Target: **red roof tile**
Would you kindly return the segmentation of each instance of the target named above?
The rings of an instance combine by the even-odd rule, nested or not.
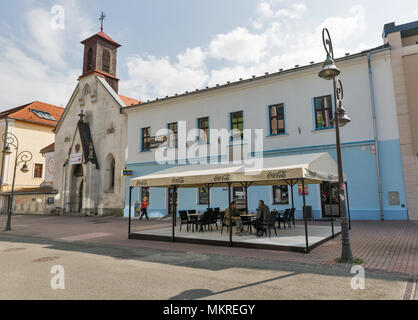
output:
[[[0,118],[9,117],[9,118],[28,122],[32,122],[41,124],[55,127],[64,111],[64,108],[42,102],[36,101],[31,103],[5,111],[0,114]],[[41,111],[46,112],[56,119],[56,121],[44,119],[36,115],[34,111]]]
[[[102,31],[100,31],[100,32],[96,34],[81,42],[83,44],[87,43],[89,41],[93,38],[95,37],[99,37],[109,42],[118,47],[120,47],[122,46],[112,39],[112,38]]]
[[[55,147],[55,143],[53,143],[44,148],[40,150],[40,153],[43,154],[51,152],[53,152]]]
[[[128,97],[121,95],[119,95],[119,96],[125,104],[126,106],[130,106],[139,104],[142,103],[138,100]]]

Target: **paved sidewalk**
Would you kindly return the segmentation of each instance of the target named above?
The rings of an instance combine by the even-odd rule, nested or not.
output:
[[[340,236],[323,244],[308,254],[251,249],[220,247],[178,243],[132,240],[127,239],[128,227],[127,219],[110,217],[87,217],[27,216],[17,215],[13,217],[12,224],[13,231],[8,233],[0,231],[0,235],[14,235],[36,237],[64,241],[102,244],[119,247],[159,249],[172,251],[219,255],[281,261],[282,262],[322,265],[334,265],[341,252],[341,240]],[[353,222],[350,234],[353,255],[364,260],[364,265],[368,270],[391,272],[416,277],[418,273],[418,257],[417,253],[418,233],[418,222],[407,221],[397,222],[388,221],[384,222],[375,221],[371,222]],[[137,231],[170,226],[170,219],[161,219],[149,221],[133,221],[132,230]],[[4,229],[6,222],[6,215],[0,215],[0,230]],[[330,223],[314,222],[318,225]]]

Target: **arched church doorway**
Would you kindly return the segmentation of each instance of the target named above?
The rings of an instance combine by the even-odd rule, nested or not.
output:
[[[84,182],[82,179],[80,186],[78,197],[78,211],[80,214],[83,206],[83,192]]]
[[[73,165],[71,178],[70,199],[70,211],[74,213],[80,213],[82,209],[83,205],[84,177],[84,172],[82,164]]]

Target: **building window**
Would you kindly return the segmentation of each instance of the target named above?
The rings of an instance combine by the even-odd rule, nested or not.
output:
[[[87,56],[87,71],[89,71],[93,69],[93,49],[91,48],[89,48]]]
[[[273,186],[273,204],[278,205],[285,205],[289,204],[289,197],[288,186]]]
[[[142,151],[150,151],[151,137],[151,128],[147,127],[149,128],[143,128],[142,131]]]
[[[178,123],[176,122],[174,123],[172,123],[168,124],[168,130],[170,130],[169,136],[170,135],[168,146],[169,144],[169,147],[178,147]]]
[[[240,112],[234,112],[230,114],[230,119],[231,123],[230,124],[231,130],[233,134],[232,140],[238,140],[243,139],[243,131],[244,127],[243,116],[243,111],[238,111]]]
[[[270,129],[270,135],[274,135],[283,134],[285,133],[285,121],[284,108],[284,104],[279,104],[277,105],[273,105],[269,107]]]
[[[233,199],[236,203],[238,209],[242,209],[246,208],[246,204],[245,189],[242,187],[233,187]]]
[[[150,188],[148,187],[142,187],[141,189],[140,196],[141,202],[144,201],[144,200],[146,197],[149,202],[150,198]]]
[[[110,73],[110,63],[111,57],[110,50],[106,49],[103,49],[102,62],[102,70],[107,73]]]
[[[199,118],[198,120],[199,138],[199,143],[209,143],[209,117],[205,117],[203,118]]]
[[[34,171],[34,178],[36,179],[40,179],[44,176],[42,176],[43,172],[43,164],[35,164]]]
[[[207,188],[206,187],[202,187],[198,189],[198,204],[201,205],[208,205],[209,203],[209,192]]]
[[[110,188],[114,188],[115,186],[115,159],[113,158],[110,165],[110,180],[109,182]]]
[[[48,112],[34,109],[30,109],[30,111],[34,113],[38,118],[51,121],[57,121],[56,118],[55,118],[49,113]]]
[[[322,97],[319,97],[314,99],[315,116],[315,121],[316,129],[320,129],[329,128],[333,127],[332,122],[331,124],[332,114],[332,100],[330,95]]]

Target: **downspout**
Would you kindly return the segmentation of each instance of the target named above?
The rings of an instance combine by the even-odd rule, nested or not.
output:
[[[378,137],[377,122],[376,113],[375,96],[373,82],[373,74],[371,64],[371,53],[369,50],[368,55],[368,60],[369,80],[370,86],[371,104],[373,120],[374,137],[374,141],[376,153],[377,182],[378,186],[379,199],[380,217],[381,221],[384,221],[383,199],[382,184],[381,178],[380,159],[379,154]]]
[[[3,190],[4,174],[4,167],[5,155],[3,151],[2,154],[2,160],[1,169],[0,174],[1,172],[0,179],[0,192],[4,191]],[[5,130],[4,135],[6,138],[8,131],[8,116],[6,116],[5,119]],[[1,150],[5,150],[6,146],[6,140],[5,138],[3,144],[3,149]]]

